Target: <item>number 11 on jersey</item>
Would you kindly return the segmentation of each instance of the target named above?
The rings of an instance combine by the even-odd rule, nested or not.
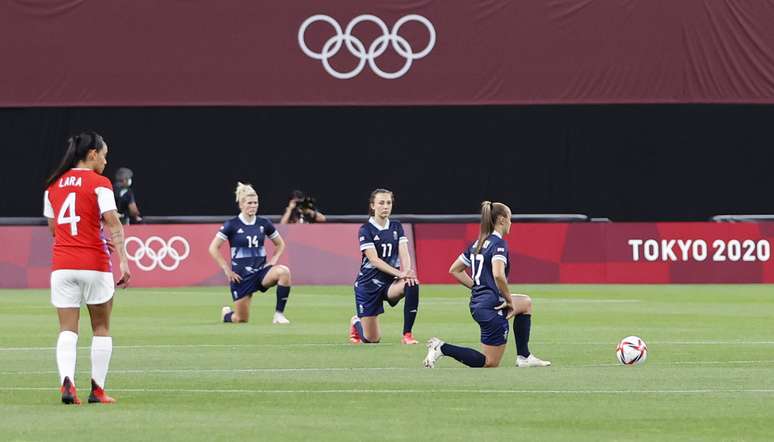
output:
[[[382,257],[385,258],[391,256],[392,251],[392,247],[393,247],[391,243],[387,243],[385,244],[381,244],[383,250]]]

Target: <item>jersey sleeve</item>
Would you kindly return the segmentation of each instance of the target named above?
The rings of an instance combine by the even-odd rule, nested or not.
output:
[[[216,234],[216,238],[217,237],[225,241],[229,241],[233,234],[233,225],[231,220],[227,220],[220,228]]]
[[[43,213],[46,218],[50,218],[51,219],[55,218],[55,215],[54,210],[49,198],[49,192],[45,190],[44,195],[44,208]]]
[[[101,175],[97,175],[97,179],[93,181],[94,189],[97,199],[98,206],[101,214],[111,210],[117,210],[117,208],[114,194],[112,184],[109,179]]]
[[[267,237],[272,240],[275,239],[280,236],[280,234],[276,229],[272,222],[268,220],[266,220],[266,225],[264,229],[264,232]]]
[[[459,256],[458,259],[465,264],[466,268],[471,266],[471,262],[468,256],[470,249],[470,247],[466,247]]]
[[[398,223],[397,226],[397,231],[399,239],[399,244],[402,243],[408,243],[408,239],[405,234],[402,224]]]
[[[492,257],[492,261],[501,261],[507,265],[509,255],[507,242],[503,241],[499,241],[495,246]]]
[[[375,249],[374,239],[369,229],[364,225],[360,227],[358,234],[360,247],[360,251],[362,251],[371,248]]]
[[[100,186],[95,188],[94,190],[97,196],[97,200],[99,208],[101,214],[111,210],[117,210],[114,194],[111,188],[108,188]]]

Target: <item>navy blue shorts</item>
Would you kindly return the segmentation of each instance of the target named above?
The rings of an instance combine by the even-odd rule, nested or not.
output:
[[[383,301],[387,299],[387,293],[392,283],[385,283],[382,287],[372,283],[368,283],[355,287],[355,295],[356,313],[358,317],[376,316],[384,312]]]
[[[243,277],[243,279],[238,283],[231,283],[230,287],[232,298],[235,301],[251,295],[256,291],[265,292],[269,289],[260,284],[272,266],[268,265],[256,272]]]
[[[471,309],[471,314],[480,327],[481,331],[481,343],[486,345],[497,346],[506,344],[509,332],[509,323],[505,318],[506,314],[503,310],[485,309]]]

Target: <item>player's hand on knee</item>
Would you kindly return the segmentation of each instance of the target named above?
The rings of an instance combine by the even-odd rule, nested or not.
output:
[[[242,279],[240,275],[237,274],[229,269],[225,269],[224,272],[229,282],[235,283],[239,283]]]

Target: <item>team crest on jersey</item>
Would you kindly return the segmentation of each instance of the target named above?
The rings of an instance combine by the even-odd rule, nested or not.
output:
[[[489,240],[485,240],[483,244],[482,248],[485,249],[490,245],[490,241]]]
[[[394,240],[397,240],[398,238],[398,236],[397,231],[393,231],[392,233],[393,233]]]
[[[260,232],[263,233],[264,233],[264,226],[260,226]]]

